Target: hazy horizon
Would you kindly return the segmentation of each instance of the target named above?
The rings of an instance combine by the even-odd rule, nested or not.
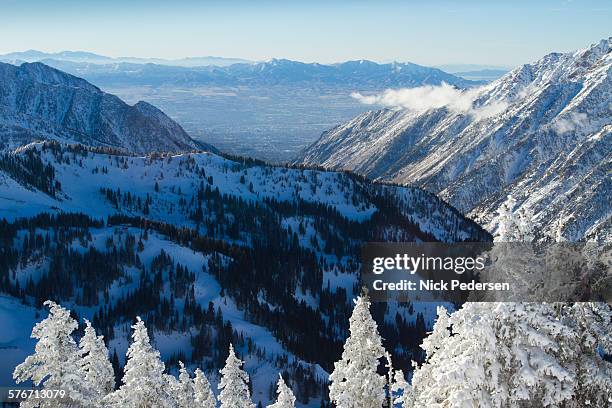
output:
[[[411,61],[385,60],[374,60],[366,58],[328,62],[322,63],[318,61],[305,61],[280,57],[274,57],[263,60],[257,60],[247,59],[240,56],[210,55],[187,55],[182,57],[172,58],[165,58],[157,56],[138,56],[126,55],[112,56],[91,50],[81,49],[65,49],[51,50],[29,49],[15,50],[0,54],[0,56],[32,52],[38,52],[50,55],[64,53],[64,52],[94,54],[100,57],[105,57],[117,60],[124,60],[131,59],[138,60],[165,61],[170,63],[174,61],[180,61],[192,59],[204,59],[208,58],[215,59],[240,60],[249,63],[256,63],[274,60],[288,60],[307,64],[314,63],[319,63],[323,65],[330,65],[361,60],[374,62],[379,64],[396,63],[415,63]],[[454,69],[460,68],[471,69],[511,69],[515,67],[508,65],[496,65],[484,63],[483,64],[468,62],[453,62],[436,65],[429,65],[432,67],[437,67],[443,69],[450,67]],[[419,65],[428,66],[423,64],[416,64]]]
[[[380,62],[400,61],[429,66],[471,64],[506,68],[533,61],[550,52],[565,52],[585,47],[610,35],[608,23],[612,17],[610,3],[599,0],[581,2],[565,1],[521,1],[504,4],[498,2],[468,1],[459,3],[450,1],[436,2],[390,0],[373,3],[363,1],[311,2],[292,2],[262,1],[255,4],[244,0],[214,1],[179,1],[171,4],[159,1],[135,1],[125,4],[115,0],[94,4],[65,0],[50,3],[33,0],[3,1],[3,23],[0,27],[0,36],[5,39],[0,46],[0,54],[30,50],[53,52],[69,50],[90,52],[111,57],[126,57],[172,59],[208,56],[264,61],[275,57],[307,62],[331,63],[364,59]]]

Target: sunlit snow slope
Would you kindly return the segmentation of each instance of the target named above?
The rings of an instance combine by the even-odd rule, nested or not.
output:
[[[494,82],[475,91],[466,91],[463,96],[471,100],[471,109],[459,109],[452,105],[424,111],[388,110],[369,112],[324,133],[321,138],[302,153],[297,162],[337,169],[349,169],[370,177],[421,186],[435,193],[485,225],[492,231],[496,228],[496,211],[510,194],[518,201],[518,206],[532,213],[541,236],[571,239],[589,238],[609,242],[612,237],[612,136],[612,55],[610,51],[612,39],[606,39],[587,48],[568,54],[552,53],[534,63],[521,66]]]
[[[51,139],[67,142],[78,142],[93,146],[107,146],[122,149],[129,152],[143,153],[158,151],[187,151],[195,149],[205,149],[215,151],[212,147],[195,141],[176,123],[155,107],[145,102],[139,102],[133,106],[128,105],[116,96],[106,93],[86,81],[40,63],[25,63],[18,67],[10,64],[0,63],[0,147],[13,148],[34,140]]]

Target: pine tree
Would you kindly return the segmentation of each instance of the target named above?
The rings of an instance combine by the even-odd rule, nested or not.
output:
[[[180,370],[179,371],[179,377],[176,383],[176,394],[175,392],[177,403],[179,408],[191,408],[195,406],[195,392],[193,382],[183,363],[179,361]]]
[[[414,406],[485,406],[496,407],[519,406],[564,406],[569,407],[606,406],[612,399],[612,364],[602,358],[601,352],[610,353],[612,348],[609,332],[612,316],[610,305],[601,303],[548,304],[544,303],[468,303],[450,316],[442,306],[437,309],[439,317],[430,336],[425,339],[422,346],[426,353],[426,362],[413,373],[413,386]],[[510,196],[500,212],[497,241],[529,244],[533,239],[533,226],[527,211],[513,211],[516,202]],[[508,266],[516,252],[506,251],[506,246],[502,244],[494,248],[498,260],[503,258],[502,267]],[[522,258],[528,251],[520,251]]]
[[[69,311],[53,302],[48,300],[43,303],[49,308],[50,312],[48,317],[34,326],[31,337],[38,339],[34,354],[27,357],[25,361],[17,366],[12,375],[18,384],[31,379],[36,387],[42,385],[44,389],[62,389],[67,391],[69,401],[58,402],[57,400],[41,401],[39,407],[54,407],[62,405],[87,406],[85,375],[79,356],[79,349],[72,335],[78,324],[70,315]],[[25,407],[30,406],[27,402],[21,404]]]
[[[391,392],[394,397],[393,402],[393,407],[412,408],[414,405],[412,398],[411,386],[407,382],[404,375],[402,370],[395,370],[393,378],[393,382],[391,386]]]
[[[229,347],[229,354],[224,368],[220,372],[222,376],[218,388],[221,391],[219,395],[220,408],[254,408],[255,404],[251,400],[248,385],[249,379],[247,373],[240,369],[243,363],[235,354],[232,343]]]
[[[608,303],[583,303],[565,304],[560,307],[559,319],[572,330],[564,330],[562,361],[564,365],[571,368],[576,379],[573,385],[573,398],[565,403],[567,407],[606,406],[612,402],[612,363],[602,358],[602,354],[612,355],[612,337],[610,333],[610,325],[612,325],[612,307]],[[569,337],[567,333],[574,333],[576,336]],[[571,352],[566,351],[569,347]]]
[[[98,406],[104,397],[113,391],[115,383],[114,371],[111,363],[108,358],[108,350],[104,343],[103,336],[97,336],[95,330],[87,319],[85,319],[86,328],[84,334],[79,343],[80,355],[82,359],[82,368],[85,373],[85,377],[88,387],[90,404]]]
[[[277,395],[278,393],[277,401],[273,404],[268,406],[268,408],[294,408],[296,399],[293,393],[289,387],[285,383],[281,375],[279,375],[279,379],[277,385]]]
[[[497,227],[495,241],[500,242],[531,242],[534,237],[532,225],[532,214],[524,208],[516,209],[517,203],[516,199],[509,195],[504,203],[500,207],[497,212]]]
[[[210,383],[201,370],[198,367],[195,371],[195,377],[193,381],[193,385],[195,397],[196,406],[200,408],[216,408],[216,400],[211,388]]]
[[[165,384],[165,389],[172,407],[179,408],[179,401],[181,398],[179,381],[172,375],[166,374],[162,374],[162,377]]]
[[[334,370],[330,376],[331,383],[329,388],[330,400],[335,403],[338,408],[381,408],[385,399],[385,377],[377,373],[379,363],[385,352],[376,324],[369,311],[370,303],[366,294],[356,298],[355,307],[349,322],[350,337],[345,342],[341,360],[335,363]]]
[[[135,408],[176,406],[174,402],[167,391],[167,383],[164,378],[163,373],[165,368],[163,363],[160,359],[160,353],[151,346],[146,327],[141,319],[137,316],[137,322],[132,326],[133,332],[132,337],[133,341],[127,352],[127,360],[124,370],[123,383],[119,389],[105,398],[105,403],[110,406]]]
[[[534,406],[586,406],[589,402],[597,406],[609,400],[612,383],[612,367],[597,351],[600,347],[608,352],[611,344],[604,327],[609,326],[611,317],[609,305],[601,305],[590,317],[588,310],[596,305],[561,305],[559,309],[544,303],[467,303],[447,319],[445,309],[440,306],[441,324],[435,324],[433,333],[422,346],[427,354],[425,363],[413,373],[414,406],[488,406],[495,407],[520,406],[528,403]]]

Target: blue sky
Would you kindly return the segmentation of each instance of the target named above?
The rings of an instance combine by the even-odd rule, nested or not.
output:
[[[205,1],[107,0],[103,1],[45,0],[0,0],[0,53],[37,49],[45,51],[84,50],[111,56],[127,56],[172,58],[211,55],[263,60],[275,57],[306,61],[335,62],[353,59],[370,59],[378,61],[408,61],[428,65],[468,63],[512,66],[534,60],[551,51],[569,51],[611,36],[612,5],[611,1],[409,1],[358,1],[233,0]]]

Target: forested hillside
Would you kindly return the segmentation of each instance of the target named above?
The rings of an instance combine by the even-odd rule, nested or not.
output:
[[[278,371],[286,371],[298,387],[293,389],[301,404],[315,403],[326,394],[327,377],[347,335],[351,301],[358,292],[360,244],[370,241],[490,241],[489,233],[434,196],[419,189],[373,183],[348,173],[266,166],[256,161],[229,159],[206,152],[175,155],[134,156],[107,149],[49,142],[32,144],[3,155],[0,161],[0,198],[2,205],[1,291],[38,308],[47,298],[66,304],[80,316],[88,318],[107,339],[112,355],[124,356],[130,324],[138,314],[154,332],[154,341],[170,367],[179,360],[213,371],[222,365],[231,341],[246,355],[245,367],[253,379],[254,399],[265,402],[272,399]],[[391,304],[372,308],[388,349],[394,351],[396,364],[409,371],[411,359],[419,360],[423,353],[417,348],[435,316],[435,305]],[[116,357],[115,369],[124,362]]]

